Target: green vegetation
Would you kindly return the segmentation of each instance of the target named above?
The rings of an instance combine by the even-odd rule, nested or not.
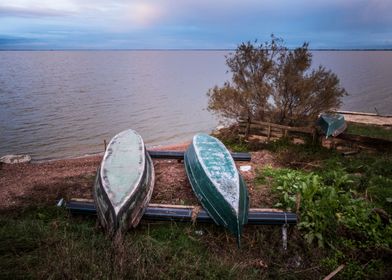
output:
[[[242,248],[238,249],[234,238],[231,234],[214,225],[198,225],[162,222],[150,223],[142,222],[138,228],[127,233],[123,241],[107,239],[100,229],[95,226],[95,217],[71,217],[65,210],[54,207],[32,207],[24,210],[8,212],[0,214],[0,279],[244,279],[313,279],[319,275],[325,275],[330,272],[317,267],[310,270],[306,269],[313,265],[311,260],[320,258],[320,252],[311,246],[303,247],[301,239],[297,240],[295,233],[290,237],[288,251],[282,251],[280,228],[275,226],[247,227],[242,242]]]
[[[280,163],[284,168],[274,169],[269,167],[259,170],[256,180],[261,183],[269,182],[278,200],[275,206],[298,212],[300,216],[298,227],[301,234],[308,244],[318,245],[328,257],[320,260],[320,266],[335,268],[340,264],[345,263],[346,267],[337,279],[384,279],[389,278],[392,272],[390,268],[392,252],[392,158],[390,154],[361,154],[350,157],[344,157],[338,154],[320,147],[305,145],[294,145],[283,139],[269,145],[270,149],[275,151],[280,157]]]
[[[376,212],[373,212],[374,205],[358,195],[354,188],[354,181],[350,179],[349,174],[345,174],[338,170],[330,171],[322,175],[287,169],[265,169],[262,175],[274,178],[274,190],[279,193],[280,202],[275,205],[278,207],[283,207],[289,210],[295,209],[297,200],[299,204],[299,211],[301,214],[301,221],[298,225],[299,229],[304,232],[304,238],[311,244],[315,239],[320,247],[329,244],[331,247],[335,241],[337,232],[341,231],[350,236],[354,235],[361,236],[361,240],[351,240],[355,243],[358,242],[362,245],[385,247],[392,245],[392,225],[385,226]]]
[[[233,139],[222,139],[223,144],[227,147],[233,152],[248,152],[250,149],[249,145],[247,143],[243,142],[239,142]]]
[[[352,134],[371,137],[384,139],[392,141],[392,129],[385,127],[378,126],[374,125],[351,123],[349,123],[346,132]]]
[[[288,251],[282,250],[281,228],[277,226],[246,226],[241,241],[242,247],[238,250],[234,236],[215,225],[143,221],[137,228],[128,232],[122,241],[108,239],[96,225],[96,217],[82,217],[70,216],[66,211],[26,197],[25,204],[33,204],[27,207],[0,212],[0,279],[91,279],[275,279],[321,279],[342,264],[346,265],[333,279],[390,279],[392,275],[392,168],[392,154],[368,154],[364,152],[345,158],[340,153],[312,144],[298,145],[291,143],[287,138],[265,144],[241,142],[235,137],[224,137],[223,142],[238,152],[265,149],[271,152],[280,168],[259,166],[254,183],[256,191],[258,185],[271,186],[275,205],[299,213],[299,224],[288,229]],[[46,186],[41,191],[48,191]]]
[[[192,279],[196,278],[207,279],[238,278],[242,269],[233,267],[229,263],[221,262],[220,257],[209,253],[200,241],[192,226],[166,223],[162,224],[144,225],[126,235],[124,241],[114,242],[107,239],[103,233],[95,228],[95,219],[69,217],[65,210],[49,207],[29,210],[19,215],[2,215],[0,219],[0,238],[1,242],[0,267],[0,279],[27,279],[31,278],[38,279],[136,279],[171,279],[175,278]],[[249,275],[255,274],[250,270]]]

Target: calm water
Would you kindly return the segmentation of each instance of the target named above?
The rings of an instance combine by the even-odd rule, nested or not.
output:
[[[117,133],[128,128],[136,129],[143,137],[147,145],[169,144],[190,140],[193,134],[200,131],[209,132],[217,125],[217,120],[206,110],[207,102],[206,91],[215,85],[220,85],[230,77],[226,72],[224,55],[228,52],[213,51],[56,51],[54,52],[0,52],[0,154],[23,153],[31,154],[34,159],[44,159],[77,156],[103,151],[103,139],[109,140]],[[392,52],[314,52],[314,65],[321,64],[333,70],[340,78],[342,84],[351,95],[344,100],[343,109],[374,112],[375,106],[380,113],[392,114]]]

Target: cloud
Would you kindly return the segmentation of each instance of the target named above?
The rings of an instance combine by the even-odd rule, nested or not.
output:
[[[66,16],[74,14],[79,11],[78,5],[72,2],[72,0],[58,0],[54,1],[48,0],[13,0],[6,3],[0,3],[0,15],[3,17],[7,16],[8,17],[53,17]]]
[[[73,15],[73,13],[69,11],[63,11],[54,9],[40,8],[34,8],[12,7],[4,7],[0,6],[0,18],[3,17],[33,17],[37,18],[46,17],[60,17]]]
[[[392,8],[392,1],[370,0],[331,0],[327,1],[299,0],[295,1],[289,0],[242,0],[187,0],[183,1],[173,0],[50,0],[13,0],[0,5],[0,34],[14,35],[27,37],[40,33],[51,37],[56,30],[63,32],[57,44],[79,44],[85,46],[89,38],[98,47],[111,43],[113,47],[124,46],[131,48],[137,43],[138,48],[146,47],[165,48],[189,47],[194,44],[193,48],[214,47],[221,48],[234,47],[242,41],[258,38],[262,41],[268,39],[271,33],[284,37],[289,46],[294,46],[309,40],[312,46],[334,47],[349,44],[348,40],[370,44],[391,41],[392,19],[390,12]],[[95,34],[102,34],[101,39]],[[79,33],[68,32],[73,30]]]

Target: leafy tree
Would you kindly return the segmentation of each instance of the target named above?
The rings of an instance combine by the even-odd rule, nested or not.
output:
[[[287,49],[283,44],[283,40],[272,35],[269,42],[257,45],[257,40],[253,43],[249,42],[240,44],[234,53],[229,54],[226,58],[226,63],[232,75],[232,82],[226,81],[222,87],[216,86],[208,91],[209,102],[208,109],[226,119],[236,120],[244,119],[249,122],[253,120],[268,121],[294,125],[307,120],[313,121],[319,113],[341,106],[341,98],[348,93],[340,87],[339,80],[335,74],[321,66],[317,69],[310,70],[312,59],[312,55],[308,48],[308,43],[304,43],[301,47],[291,50]]]

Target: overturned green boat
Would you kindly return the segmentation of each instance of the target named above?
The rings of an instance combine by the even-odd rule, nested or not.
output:
[[[97,211],[98,219],[107,232],[112,235],[118,232],[124,232],[130,227],[136,227],[138,224],[150,200],[153,191],[154,183],[154,169],[151,158],[146,150],[142,137],[133,130],[126,130],[116,135],[109,143],[105,153],[100,167],[98,170],[93,190],[94,200]]]
[[[319,116],[319,117],[317,121],[317,125],[321,128],[322,131],[326,136],[327,139],[330,135],[331,136],[335,137],[344,132],[344,131],[347,127],[344,117],[342,114],[332,113],[324,113]]]
[[[237,237],[238,246],[240,243],[240,239],[243,227],[247,222],[249,207],[249,201],[248,192],[244,182],[236,167],[233,159],[231,155],[224,145],[217,139],[206,134],[197,134],[185,153],[184,158],[185,168],[193,190],[203,207],[209,214],[216,223],[225,227]]]

